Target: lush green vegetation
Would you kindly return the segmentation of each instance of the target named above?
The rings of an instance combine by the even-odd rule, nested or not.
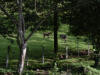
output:
[[[51,38],[45,37],[47,38],[43,38],[43,32],[45,31],[39,31],[35,33],[28,42],[28,48],[29,46],[28,55],[29,60],[28,61],[30,65],[25,67],[27,68],[25,69],[32,70],[36,70],[37,68],[40,69],[50,69],[54,67],[53,64],[53,60],[52,58],[54,57],[53,48],[53,34],[49,37]],[[14,67],[17,67],[18,61],[17,62],[19,55],[19,50],[16,43],[16,40],[13,38],[10,39],[14,39],[14,44],[11,44],[10,41],[5,38],[4,39],[1,35],[0,39],[1,38],[0,40],[1,42],[0,46],[1,52],[0,51],[1,59],[2,59],[0,63],[2,67],[6,66],[4,65],[6,60],[6,56],[5,56],[7,52],[7,47],[10,43],[11,47],[10,56],[9,68],[17,69]],[[63,25],[59,30],[59,36],[58,34],[59,40],[59,50],[58,55],[59,53],[61,54],[65,54],[66,50],[65,47],[67,46],[69,47],[69,51],[75,52],[74,51],[77,53],[78,52],[77,50],[76,37],[72,35],[67,35],[68,37],[66,42],[65,44],[64,40],[59,37],[60,34],[68,34],[68,31],[66,32],[64,31],[68,30],[68,26],[69,25]],[[88,60],[88,58],[87,57],[83,58],[78,58],[80,57],[74,58],[72,57],[74,56],[70,57],[70,59],[64,60],[58,60],[57,63],[59,70],[62,70],[71,69],[69,68],[74,69],[79,69],[77,68],[81,67],[81,63],[83,63],[87,65],[91,65],[90,66],[94,64],[94,61],[92,60]],[[85,37],[80,37],[79,42],[79,48],[80,52],[82,50],[88,50],[88,46],[86,45],[88,45],[86,41],[83,41],[87,38]],[[45,60],[45,64],[42,64],[42,46],[46,47],[45,48],[44,53]],[[1,69],[1,71],[7,71],[2,69]],[[91,50],[93,50],[92,48],[92,44],[91,46]],[[26,75],[28,71],[25,71]],[[32,74],[36,73],[32,71]],[[49,32],[51,31],[47,31],[45,32]],[[29,74],[31,73],[29,70]],[[8,69],[7,72],[9,71]],[[80,61],[82,62],[79,62]]]
[[[99,64],[100,66],[100,59],[99,61],[100,55],[100,14],[100,9],[99,11],[100,5],[100,0],[1,0],[0,3],[0,75],[100,75],[99,69],[100,70]]]
[[[29,57],[30,59],[34,59],[41,58],[42,50],[42,46],[46,47],[45,48],[45,56],[48,57],[52,57],[53,51],[53,34],[50,35],[50,38],[46,37],[47,38],[43,38],[43,32],[45,31],[39,31],[35,33],[34,36],[32,36],[28,42],[29,52]],[[58,34],[59,39],[59,52],[64,52],[62,53],[66,52],[66,49],[65,49],[67,45],[69,48],[69,50],[76,51],[77,53],[77,48],[76,37],[72,35],[67,35],[68,38],[67,39],[66,43],[64,43],[64,40],[59,37],[60,34],[67,34],[69,33],[65,31],[67,30],[68,32],[68,27],[67,25],[63,25],[59,30],[59,35]],[[10,55],[11,59],[13,59],[18,58],[19,52],[19,50],[16,43],[16,40],[13,38],[10,39],[14,39],[14,44],[11,44],[10,43],[10,41],[5,38],[4,39],[1,35],[0,39],[1,43],[0,44],[1,47],[0,48],[1,52],[0,53],[1,57],[5,58],[6,57],[5,54],[6,56],[7,47],[9,44],[11,45],[11,51]],[[80,37],[79,42],[79,50],[88,50],[88,46],[87,42],[83,41],[87,38],[85,37]],[[91,50],[93,50],[92,48],[92,44],[91,46]],[[51,31],[47,31],[45,32],[49,32]],[[37,52],[38,54],[38,55],[36,54]]]

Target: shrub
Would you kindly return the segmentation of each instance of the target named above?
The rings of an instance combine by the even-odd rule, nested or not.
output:
[[[46,70],[52,68],[53,67],[53,63],[47,62],[46,63],[42,64],[44,63],[35,63],[26,67],[29,71],[30,70],[42,69]]]

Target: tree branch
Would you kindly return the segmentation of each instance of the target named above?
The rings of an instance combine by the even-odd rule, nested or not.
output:
[[[39,22],[35,29],[32,30],[32,31],[25,40],[27,42],[33,34],[33,33],[37,31],[41,24],[43,24],[44,21],[49,17],[52,12],[50,13],[48,13],[46,17]]]

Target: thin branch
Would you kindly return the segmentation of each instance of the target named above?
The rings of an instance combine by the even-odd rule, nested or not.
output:
[[[37,0],[35,0],[34,4],[35,10],[36,15],[39,17],[42,17],[38,14],[40,14],[37,10]]]
[[[38,16],[37,7],[37,0],[35,0],[35,5],[34,3],[35,9],[35,11]]]
[[[44,21],[49,17],[52,12],[50,13],[42,20],[40,21],[42,22],[39,22],[35,29],[32,30],[32,31],[28,36],[25,41],[27,42],[33,34],[33,33],[37,31],[41,24],[43,24]]]
[[[17,36],[10,34],[8,34],[8,37],[16,38]]]
[[[43,20],[38,24],[36,28],[32,30],[32,31],[28,36],[25,41],[26,41],[27,43],[28,39],[30,39],[30,38],[33,34],[36,30],[37,31],[40,26],[40,25],[47,19]]]

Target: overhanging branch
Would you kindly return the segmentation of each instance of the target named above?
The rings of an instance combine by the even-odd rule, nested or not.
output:
[[[37,31],[41,24],[43,24],[44,21],[49,17],[52,12],[51,12],[47,14],[46,17],[39,22],[35,29],[32,30],[32,31],[28,36],[25,41],[27,42],[33,34],[33,33]]]

